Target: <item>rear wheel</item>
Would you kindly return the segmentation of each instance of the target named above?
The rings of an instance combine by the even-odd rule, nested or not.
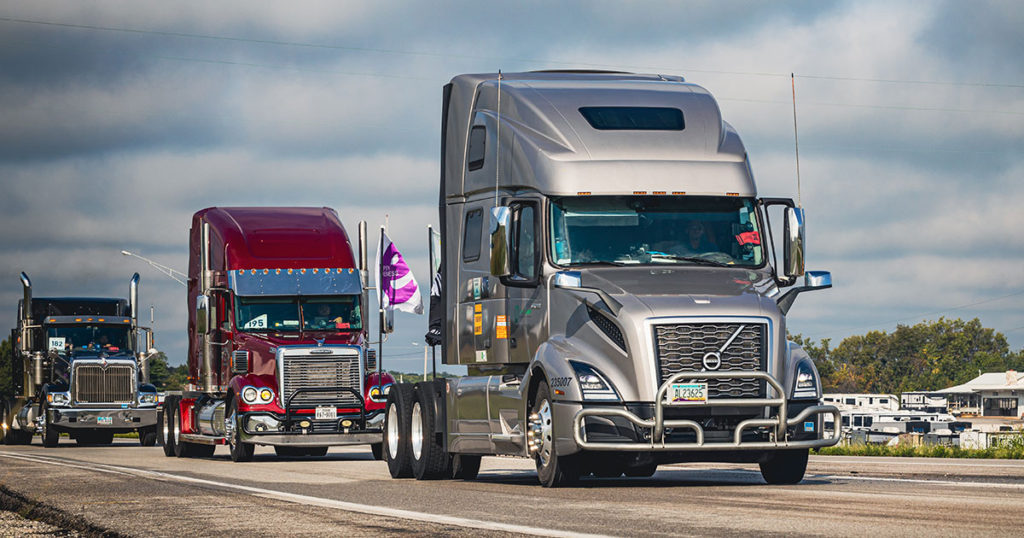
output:
[[[574,484],[580,476],[579,459],[578,455],[566,456],[558,456],[553,420],[553,410],[551,404],[549,387],[545,381],[541,381],[538,386],[537,391],[528,421],[528,433],[530,440],[530,453],[534,457],[539,480],[544,487],[556,487]]]
[[[393,384],[391,391],[387,395],[384,434],[384,455],[392,478],[409,478],[413,476],[411,457],[411,447],[409,441],[413,394],[412,386],[404,383]]]
[[[374,460],[379,461],[384,459],[383,447],[383,443],[374,443],[370,445],[372,455]]]
[[[0,402],[0,441],[3,444],[10,444],[8,437],[8,433],[10,430],[10,425],[8,408],[6,403]]]
[[[242,442],[237,412],[237,402],[234,396],[227,402],[227,409],[225,415],[225,430],[227,435],[231,459],[235,462],[250,462],[253,458],[255,445],[251,443]]]
[[[157,426],[151,426],[149,427],[141,428],[138,430],[138,434],[140,445],[148,447],[155,446],[157,439]]]
[[[174,416],[177,411],[177,398],[173,397],[168,397],[165,401],[160,423],[160,428],[163,445],[163,451],[166,457],[171,457],[175,456],[176,448],[180,433],[176,431],[174,426],[176,423]]]
[[[477,477],[480,468],[482,456],[478,455],[454,454],[451,458],[450,476],[454,479],[473,480]]]
[[[208,445],[189,442],[183,439],[184,428],[183,427],[183,419],[180,406],[175,402],[175,411],[173,415],[173,419],[174,455],[179,458],[202,457],[208,457],[212,455],[215,449],[215,445]]]
[[[436,391],[437,383],[424,382],[416,384],[415,399],[413,405],[410,432],[410,440],[412,447],[412,463],[413,473],[418,480],[430,480],[445,477],[448,463],[444,448],[434,432],[437,420],[436,405],[437,396]]]
[[[43,447],[56,447],[59,443],[60,433],[54,429],[49,417],[49,409],[47,405],[42,406],[43,420],[43,428],[41,433],[42,443]]]
[[[760,470],[765,481],[769,484],[777,485],[782,484],[795,484],[801,481],[805,473],[808,460],[809,449],[795,450],[778,451],[765,462],[760,463]]]

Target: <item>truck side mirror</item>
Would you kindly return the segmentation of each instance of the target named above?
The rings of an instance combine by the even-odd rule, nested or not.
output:
[[[493,276],[500,277],[506,277],[512,275],[511,264],[511,239],[510,230],[511,210],[508,206],[492,207],[489,227],[490,235],[490,271]]]
[[[210,318],[209,297],[205,295],[198,295],[196,298],[196,305],[195,320],[196,334],[204,335],[209,332],[210,322]]]
[[[803,208],[786,207],[784,211],[784,263],[785,275],[790,278],[794,278],[804,275],[805,271],[804,244],[805,246],[804,212]]]

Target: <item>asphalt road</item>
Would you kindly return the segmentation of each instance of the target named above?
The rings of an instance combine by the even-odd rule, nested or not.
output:
[[[165,458],[160,447],[146,448],[124,439],[109,447],[79,447],[63,438],[59,447],[46,449],[40,446],[0,446],[0,486],[117,533],[138,536],[306,535],[311,536],[432,534],[486,536],[517,534],[557,535],[763,535],[896,536],[951,535],[1020,536],[1024,523],[1024,461],[958,460],[813,456],[804,482],[794,486],[765,486],[755,465],[693,464],[663,466],[649,479],[591,479],[574,488],[546,490],[537,485],[531,461],[514,458],[486,458],[476,481],[439,481],[391,480],[384,463],[371,460],[368,448],[335,448],[323,459],[278,459],[270,449],[259,448],[253,463],[232,464],[223,446],[209,459]]]

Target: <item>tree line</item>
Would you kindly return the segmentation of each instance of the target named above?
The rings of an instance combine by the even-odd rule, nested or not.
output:
[[[1024,349],[1012,352],[1004,335],[982,325],[978,318],[970,320],[940,318],[936,321],[921,322],[915,325],[898,325],[894,332],[872,331],[864,335],[849,336],[833,349],[829,338],[816,342],[801,335],[789,335],[790,339],[802,345],[813,359],[820,373],[824,392],[874,393],[894,393],[937,390],[964,383],[983,373],[1024,369]]]

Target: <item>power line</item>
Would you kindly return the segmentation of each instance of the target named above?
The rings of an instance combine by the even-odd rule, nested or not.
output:
[[[263,39],[132,28],[55,22],[7,17],[0,17],[0,22],[37,25],[98,31],[117,32],[194,39],[215,40],[233,42],[320,49],[427,57],[472,59],[493,62],[517,62],[616,69],[639,69],[663,72],[691,72],[713,74],[770,77],[777,78],[791,76],[792,73],[753,72],[650,66],[635,66],[546,59],[503,57],[446,53],[311,43],[294,41]],[[961,82],[887,79],[824,75],[795,75],[797,78],[899,84],[960,86],[979,87],[1024,88],[1024,84],[984,82]]]

